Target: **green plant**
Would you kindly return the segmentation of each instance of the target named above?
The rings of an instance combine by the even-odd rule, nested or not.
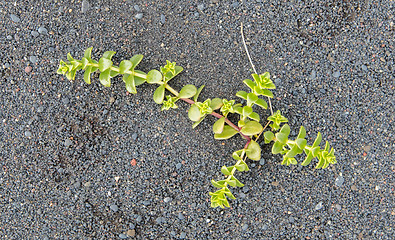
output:
[[[152,70],[147,73],[135,69],[142,59],[143,55],[135,55],[129,60],[122,60],[118,67],[114,65],[111,59],[115,52],[111,51],[105,52],[98,62],[91,58],[92,48],[88,48],[81,60],[76,60],[69,53],[67,57],[68,61],[61,60],[57,73],[65,75],[70,80],[74,80],[78,70],[85,70],[84,79],[86,83],[91,84],[90,74],[99,70],[99,82],[106,87],[110,87],[112,78],[121,74],[128,92],[135,94],[137,93],[136,87],[146,82],[158,85],[153,95],[154,101],[158,104],[162,104],[161,110],[167,110],[177,108],[177,101],[181,100],[191,104],[188,115],[193,122],[193,129],[210,114],[218,119],[213,126],[214,139],[228,139],[237,134],[241,135],[247,142],[243,148],[233,152],[232,156],[236,163],[230,166],[222,166],[221,171],[226,177],[217,181],[212,180],[212,185],[218,189],[215,193],[210,192],[212,207],[230,207],[227,198],[235,199],[228,186],[235,187],[240,187],[244,186],[235,176],[236,171],[242,172],[249,170],[246,160],[248,158],[254,161],[261,160],[261,148],[258,141],[263,131],[264,143],[273,142],[272,154],[281,154],[283,158],[282,165],[298,164],[295,156],[304,152],[307,156],[301,165],[307,166],[313,158],[318,157],[316,168],[326,168],[330,164],[336,164],[333,147],[331,150],[328,141],[323,149],[319,145],[323,136],[319,133],[312,145],[307,145],[306,129],[302,126],[296,139],[289,139],[290,129],[289,125],[283,124],[289,121],[278,111],[267,118],[267,123],[263,126],[259,115],[253,109],[257,107],[267,109],[269,105],[263,97],[272,98],[274,94],[270,91],[276,88],[267,72],[260,75],[252,73],[252,79],[247,79],[243,81],[248,88],[248,92],[244,91],[237,92],[236,96],[244,100],[244,105],[231,100],[216,98],[199,101],[198,97],[205,85],[198,88],[193,85],[186,85],[178,92],[169,85],[169,81],[179,74],[184,69],[173,62],[167,61],[166,65],[157,70]],[[237,126],[228,119],[228,114],[236,114],[240,117]],[[172,94],[166,96],[166,90]],[[271,130],[265,131],[270,126]]]

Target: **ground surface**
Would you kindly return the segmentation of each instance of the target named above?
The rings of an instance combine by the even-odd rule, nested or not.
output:
[[[389,239],[394,235],[394,37],[394,1],[288,1],[103,1],[34,1],[0,0],[0,7],[0,127],[0,234],[2,239],[120,239],[124,238],[153,239]],[[294,134],[301,124],[306,127],[311,142],[318,132],[335,147],[338,163],[325,170],[315,170],[313,165],[306,167],[288,167],[280,165],[280,158],[263,152],[261,162],[249,162],[251,171],[236,176],[247,186],[233,191],[237,199],[230,202],[232,209],[210,209],[208,192],[214,190],[209,181],[220,177],[220,167],[231,162],[231,153],[244,143],[240,137],[224,142],[213,140],[211,129],[214,119],[209,119],[193,130],[186,114],[186,104],[181,104],[179,110],[162,112],[152,99],[154,85],[141,85],[138,95],[127,94],[120,79],[115,80],[111,88],[103,88],[96,78],[91,85],[85,84],[80,73],[74,83],[55,73],[60,59],[65,59],[68,52],[79,58],[87,47],[94,46],[94,56],[99,57],[105,50],[114,50],[116,63],[137,53],[146,55],[138,69],[146,71],[159,68],[168,58],[184,67],[185,71],[171,83],[177,90],[185,84],[206,85],[202,98],[215,97],[232,98],[238,90],[246,90],[241,80],[250,77],[251,68],[241,43],[240,27],[241,21],[253,60],[259,72],[270,71],[277,86],[273,106],[287,116]],[[269,112],[262,112],[262,118],[266,118]]]

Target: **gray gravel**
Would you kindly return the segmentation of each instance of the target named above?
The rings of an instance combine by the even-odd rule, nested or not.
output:
[[[29,1],[0,1],[0,52],[1,103],[0,108],[0,235],[2,239],[123,239],[212,239],[391,239],[394,234],[393,186],[394,126],[394,23],[392,1],[301,1],[146,1],[54,1],[44,0],[33,4]],[[96,60],[107,50],[117,51],[113,59],[116,64],[138,53],[145,56],[137,70],[159,69],[167,59],[182,65],[186,71],[169,83],[177,90],[186,84],[205,85],[200,100],[216,97],[234,99],[237,91],[247,89],[241,81],[251,76],[251,67],[241,44],[240,25],[243,21],[247,44],[258,73],[269,71],[276,85],[272,106],[288,117],[294,138],[301,124],[306,127],[310,145],[318,132],[335,147],[338,164],[323,170],[315,170],[315,159],[311,166],[282,166],[280,157],[270,154],[271,146],[263,145],[262,162],[247,161],[251,171],[237,174],[238,179],[247,186],[231,190],[238,199],[230,201],[232,209],[210,209],[208,192],[216,190],[210,184],[210,179],[220,179],[220,166],[233,164],[231,153],[245,144],[239,136],[227,141],[213,141],[212,130],[214,119],[208,118],[194,130],[188,120],[186,103],[179,103],[179,109],[164,112],[151,100],[155,87],[147,84],[138,87],[138,95],[127,94],[119,76],[113,80],[111,88],[101,87],[97,76],[92,78],[91,86],[84,83],[82,74],[78,73],[75,81],[71,82],[56,73],[58,63],[69,52],[79,59],[87,47],[94,46],[93,56]],[[269,115],[269,111],[259,111],[263,120]]]

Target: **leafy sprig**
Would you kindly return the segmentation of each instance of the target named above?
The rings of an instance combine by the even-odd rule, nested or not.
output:
[[[143,55],[135,55],[129,60],[122,60],[118,67],[113,64],[112,58],[115,53],[114,51],[106,51],[98,61],[91,59],[92,49],[88,47],[80,61],[75,59],[68,53],[66,62],[61,59],[57,73],[64,75],[70,80],[74,80],[77,71],[83,70],[85,83],[91,84],[91,74],[98,71],[100,83],[106,87],[110,87],[112,78],[121,75],[127,91],[133,94],[137,93],[136,87],[144,83],[159,85],[154,92],[153,99],[157,104],[161,104],[161,110],[166,110],[179,108],[176,104],[179,100],[185,101],[191,105],[188,112],[188,116],[193,122],[193,128],[199,125],[207,116],[211,115],[218,118],[213,127],[214,138],[220,140],[228,139],[238,134],[246,140],[244,148],[233,152],[232,156],[236,163],[230,166],[222,166],[221,171],[226,177],[217,181],[211,180],[214,187],[219,188],[215,193],[210,192],[211,198],[211,207],[230,207],[228,199],[236,199],[228,187],[240,187],[245,186],[235,176],[236,172],[248,171],[247,158],[254,161],[261,160],[261,148],[258,141],[263,132],[264,142],[268,144],[273,141],[272,153],[283,155],[282,165],[298,164],[295,156],[304,152],[306,156],[301,165],[307,166],[314,158],[318,158],[317,168],[325,168],[337,162],[334,153],[334,149],[330,147],[328,141],[322,150],[319,145],[323,137],[320,132],[312,145],[307,145],[306,129],[302,126],[296,139],[289,139],[290,129],[289,125],[283,124],[289,121],[278,111],[267,118],[267,122],[263,128],[260,116],[254,110],[255,106],[265,109],[269,108],[267,103],[262,97],[273,98],[272,90],[275,86],[267,72],[261,75],[252,74],[253,80],[247,79],[242,82],[249,88],[249,92],[243,91],[237,92],[236,96],[246,101],[244,105],[233,100],[215,98],[198,101],[199,96],[205,85],[198,88],[190,84],[186,85],[178,92],[169,85],[168,82],[184,70],[174,62],[166,61],[166,66],[160,67],[160,71],[153,69],[147,73],[135,69],[142,59]],[[239,118],[237,125],[228,119],[228,114],[237,114]],[[171,93],[165,99],[166,90]],[[264,132],[268,125],[272,129]]]

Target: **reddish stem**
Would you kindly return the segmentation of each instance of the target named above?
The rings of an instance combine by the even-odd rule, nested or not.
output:
[[[250,143],[251,139],[250,137],[243,134],[240,131],[241,128],[240,128],[233,123],[228,119],[222,115],[218,113],[214,112],[212,112],[211,115],[220,119],[220,118],[224,117],[226,123],[233,128],[243,136],[247,141],[246,147]],[[195,103],[193,100],[186,98],[179,98],[182,100],[192,105],[192,104],[196,104]]]

